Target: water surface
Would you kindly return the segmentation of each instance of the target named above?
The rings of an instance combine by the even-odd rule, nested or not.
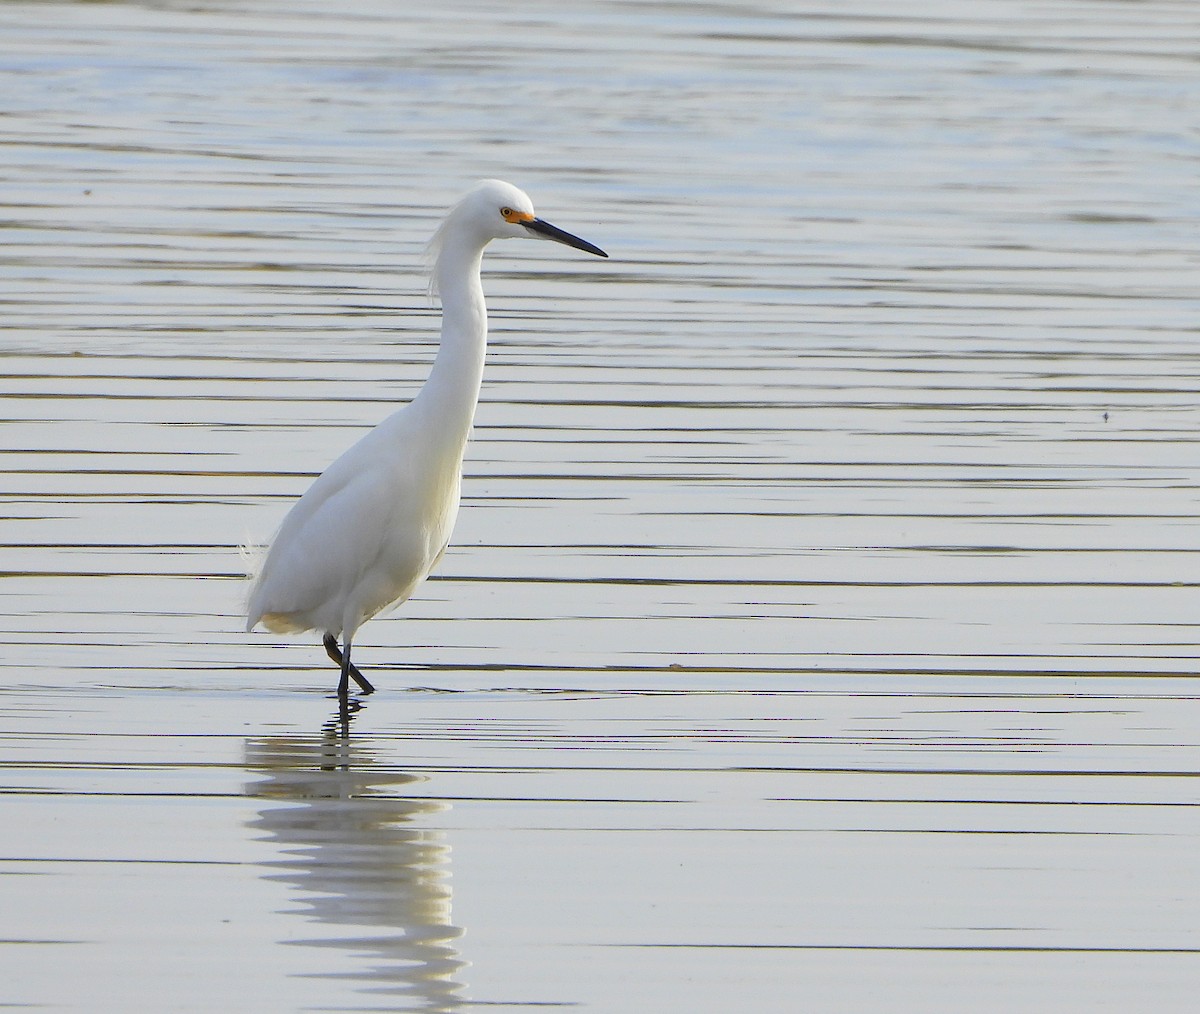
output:
[[[1197,896],[1200,355],[1196,352],[1195,76],[1200,17],[1189,4],[937,2],[909,14],[890,4],[533,3],[516,8],[209,2],[0,5],[3,434],[0,455],[4,688],[0,689],[0,1005],[51,1010],[370,1010],[543,1009],[825,1011],[1012,1011],[1191,1010],[1200,960]],[[416,600],[361,631],[354,650],[381,690],[346,717],[327,696],[337,677],[313,640],[243,634],[240,541],[263,541],[323,465],[419,387],[433,354],[438,312],[427,296],[420,252],[445,208],[478,176],[502,176],[529,190],[543,215],[611,252],[604,263],[550,245],[496,244],[485,262],[493,338],[454,546]]]

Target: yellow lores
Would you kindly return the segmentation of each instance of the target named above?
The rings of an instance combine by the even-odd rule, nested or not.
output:
[[[247,631],[259,623],[272,632],[321,631],[328,655],[342,668],[337,694],[345,698],[351,677],[367,694],[375,688],[350,661],[352,639],[358,628],[377,613],[406,601],[439,561],[447,546],[458,510],[463,455],[479,395],[487,337],[486,309],[480,278],[483,250],[493,238],[545,238],[606,258],[603,250],[536,217],[529,197],[514,186],[497,180],[484,180],[450,211],[434,237],[434,283],[443,305],[441,344],[429,377],[415,398],[382,422],[332,463],[292,508],[279,529],[254,582],[248,602]]]

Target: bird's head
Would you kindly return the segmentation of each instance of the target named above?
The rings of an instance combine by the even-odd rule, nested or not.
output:
[[[517,187],[499,180],[482,180],[454,209],[447,221],[459,222],[485,240],[508,238],[536,238],[552,240],[601,257],[607,257],[606,253],[598,247],[537,217],[530,198]]]

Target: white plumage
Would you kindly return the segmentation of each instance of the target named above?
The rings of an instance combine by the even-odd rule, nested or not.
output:
[[[519,237],[547,238],[604,257],[604,251],[537,218],[529,198],[512,184],[485,179],[449,212],[434,238],[433,282],[443,304],[441,344],[428,379],[414,400],[391,415],[334,461],[292,508],[279,529],[257,575],[249,597],[247,631],[259,623],[272,632],[322,631],[327,652],[343,668],[337,693],[345,698],[350,677],[367,693],[374,687],[350,661],[351,642],[357,629],[369,618],[408,599],[443,556],[458,512],[463,457],[480,390],[487,337],[487,317],[480,277],[483,250],[492,239]]]

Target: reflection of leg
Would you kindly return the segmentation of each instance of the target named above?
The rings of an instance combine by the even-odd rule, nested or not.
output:
[[[336,728],[343,744],[348,738],[351,713],[359,707],[358,700],[351,701],[348,695],[339,695],[339,710],[336,720],[331,720],[330,724],[336,721]]]
[[[347,640],[344,653],[339,647],[335,636],[327,633],[324,637],[324,646],[331,660],[341,667],[341,677],[337,691],[339,696],[344,697],[348,694],[349,678],[353,678],[364,693],[370,693],[374,692],[374,687],[350,660],[350,645]]]
[[[323,749],[331,751],[330,756],[340,756],[339,752],[348,742],[348,736],[352,720],[365,705],[365,701],[361,697],[339,696],[337,711],[322,725]],[[323,763],[322,770],[333,770],[332,761],[328,767]]]

